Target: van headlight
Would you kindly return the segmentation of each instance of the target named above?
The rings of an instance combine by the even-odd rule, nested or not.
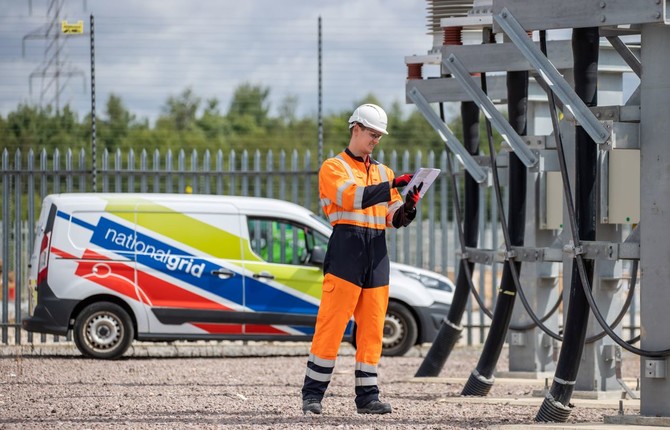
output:
[[[409,277],[415,279],[428,288],[449,292],[453,291],[452,287],[446,282],[438,278],[433,277],[408,271],[400,270],[400,272]]]

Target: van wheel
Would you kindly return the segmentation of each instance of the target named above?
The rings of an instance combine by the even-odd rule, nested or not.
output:
[[[384,323],[383,336],[382,354],[386,356],[402,356],[412,348],[416,343],[418,335],[418,328],[417,323],[412,313],[405,305],[391,301],[389,303],[387,312]]]
[[[129,347],[134,337],[134,328],[131,318],[125,310],[116,304],[108,302],[98,302],[87,306],[77,316],[74,326],[74,343],[84,356],[103,359],[115,359],[121,357]]]

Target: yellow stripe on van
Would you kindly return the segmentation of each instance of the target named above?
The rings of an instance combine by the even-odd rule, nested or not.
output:
[[[128,221],[193,248],[215,257],[238,260],[242,259],[242,247],[248,248],[248,240],[240,246],[240,239],[235,235],[189,216],[145,199],[110,199],[106,207],[106,211]],[[142,212],[136,212],[137,205],[142,204]],[[258,259],[258,257],[246,255],[247,259]]]
[[[308,267],[285,264],[271,264],[264,262],[251,262],[247,261],[244,268],[254,273],[267,272],[274,276],[274,281],[315,298],[320,299],[322,294],[322,286],[323,278],[322,269],[315,267]]]

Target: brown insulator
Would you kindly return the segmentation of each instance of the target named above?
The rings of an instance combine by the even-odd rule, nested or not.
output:
[[[422,79],[422,68],[423,64],[421,63],[414,63],[410,64],[407,64],[408,74],[407,79]]]
[[[444,36],[443,45],[462,45],[462,33],[463,27],[459,26],[454,26],[452,27],[446,27],[442,30],[444,30]]]

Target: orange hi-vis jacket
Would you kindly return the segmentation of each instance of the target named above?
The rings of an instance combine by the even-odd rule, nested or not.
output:
[[[321,198],[321,206],[333,227],[324,264],[324,276],[330,274],[363,288],[374,288],[389,285],[389,261],[386,246],[386,228],[406,226],[412,221],[415,213],[407,214],[403,208],[403,201],[397,189],[390,187],[394,177],[393,170],[370,158],[367,164],[364,159],[355,156],[347,149],[334,157],[324,161],[319,172],[319,191]]]
[[[372,159],[367,163],[360,157],[355,156],[347,149],[334,157],[329,159],[323,163],[319,173],[319,186],[322,208],[334,228],[329,244],[324,265],[324,274],[331,274],[363,288],[372,288],[388,285],[389,275],[389,263],[386,246],[385,231],[387,227],[399,227],[409,225],[415,214],[406,214],[403,208],[403,200],[397,189],[390,187],[395,175],[392,170]]]
[[[392,222],[394,214],[404,204],[398,190],[390,188],[390,183],[394,178],[394,171],[370,158],[369,166],[359,157],[354,157],[348,149],[333,158],[326,160],[323,164],[319,173],[319,187],[322,208],[332,225],[346,224],[369,228],[384,230],[393,226]]]

